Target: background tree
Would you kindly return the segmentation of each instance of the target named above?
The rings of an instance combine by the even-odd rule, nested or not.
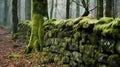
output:
[[[79,17],[80,15],[80,7],[77,3],[76,5],[76,17]],[[78,3],[80,3],[80,1],[78,0],[75,1]]]
[[[7,0],[3,0],[5,1],[4,4],[5,9],[4,10],[4,25],[6,28],[7,23],[7,19],[8,11],[8,7]]]
[[[31,20],[31,0],[25,0],[25,19],[27,20]]]
[[[56,0],[55,5],[55,18],[57,18],[57,12],[58,0]]]
[[[84,8],[85,10],[83,14],[81,15],[83,16],[87,16],[91,13],[89,12],[93,10],[97,7],[95,6],[94,8],[90,9],[89,8],[89,4],[90,0],[76,0],[78,1],[71,0],[77,4],[77,8],[78,6],[78,5]],[[77,9],[78,11],[78,8]],[[80,11],[79,10],[79,12],[80,12]],[[77,11],[77,13],[78,13],[78,12]]]
[[[32,28],[31,32],[32,30],[31,34],[28,46],[27,47],[25,50],[25,53],[36,52],[40,51],[41,49],[42,51],[43,41],[43,27],[44,17],[47,17],[48,16],[47,11],[47,0],[33,0],[33,6],[32,4],[33,8],[32,15],[33,13],[32,20]]]
[[[102,16],[103,18],[103,0],[97,0],[97,19],[101,18]]]
[[[85,11],[82,16],[88,16],[90,12],[89,9],[89,0],[82,0],[83,8],[84,6]]]
[[[69,12],[70,8],[69,10],[70,6],[70,0],[66,0],[66,19],[69,19]]]
[[[54,0],[51,0],[51,5],[50,14],[50,18],[52,18],[53,14],[54,4]]]
[[[112,5],[113,7],[112,3],[113,5],[113,0],[106,0],[106,3],[105,14],[106,17],[112,17]]]
[[[17,6],[18,0],[13,0],[12,3],[12,14],[13,26],[13,33],[17,33],[17,29],[19,29],[17,27],[18,23],[18,19],[17,10]]]

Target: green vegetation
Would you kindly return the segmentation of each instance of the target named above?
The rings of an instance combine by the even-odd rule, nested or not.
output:
[[[9,55],[9,58],[17,58],[21,56],[18,54],[13,53]]]
[[[86,17],[78,17],[80,18],[64,20],[59,20],[51,19],[47,21],[43,24],[44,30],[44,44],[43,51],[49,54],[46,55],[50,57],[49,58],[47,61],[47,63],[51,63],[53,62],[59,65],[68,66],[77,67],[75,66],[82,67],[88,66],[90,67],[97,66],[95,67],[107,66],[111,66],[109,65],[115,66],[115,63],[112,62],[116,62],[115,58],[119,58],[119,44],[118,39],[120,39],[120,34],[119,27],[120,27],[119,23],[119,19],[116,18],[116,19],[105,17],[98,20],[92,18]]]
[[[119,19],[117,17],[116,19],[105,17],[98,20],[92,18],[86,17],[80,17],[75,19],[61,20],[51,19],[47,21],[43,24],[44,36],[43,43],[44,43],[42,52],[41,53],[42,56],[48,56],[48,58],[42,62],[44,64],[53,63],[53,62],[57,64],[58,65],[69,66],[73,66],[73,67],[77,66],[81,67],[88,66],[92,67],[93,66],[100,66],[98,67],[105,66],[115,66],[115,63],[113,63],[118,61],[115,59],[119,59],[120,47],[119,40],[117,39],[120,39],[119,28],[120,27],[119,23]],[[38,37],[36,35],[35,38],[33,37],[35,40],[38,40],[34,43],[31,40],[32,44],[35,44],[39,42],[37,41],[40,41]],[[38,25],[34,25],[36,29],[40,28],[38,26],[40,25],[36,24]],[[37,46],[36,48],[40,49],[41,48]],[[39,18],[38,21],[34,21],[34,22],[38,23]],[[33,32],[35,36],[35,34],[37,33]],[[33,48],[33,46],[30,47]],[[37,17],[39,17],[38,15]],[[30,46],[29,44],[28,46]]]

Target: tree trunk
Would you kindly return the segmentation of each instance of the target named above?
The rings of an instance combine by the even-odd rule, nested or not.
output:
[[[31,20],[31,0],[25,0],[25,20]]]
[[[53,12],[54,4],[54,0],[51,0],[51,7],[50,14],[50,18],[54,17],[53,16]]]
[[[66,19],[69,19],[69,12],[70,8],[69,10],[70,4],[70,0],[67,0],[66,5]]]
[[[79,17],[80,15],[80,5],[76,4],[76,17]],[[78,0],[75,1],[78,3],[80,3],[80,1]]]
[[[85,11],[82,16],[88,16],[90,12],[89,9],[89,0],[84,1],[86,0],[82,0],[83,8],[84,6]]]
[[[17,8],[17,2],[18,4],[17,0],[13,0],[12,3],[12,14],[13,18],[12,16],[13,24],[13,33],[17,33],[17,29],[18,21]]]
[[[57,18],[57,6],[58,0],[56,0],[55,7],[55,18]]]
[[[7,24],[7,19],[8,11],[8,7],[7,0],[4,0],[4,25],[6,28]]]
[[[103,17],[103,0],[97,0],[97,19],[101,19],[99,18]]]
[[[30,38],[29,43],[26,49],[25,48],[25,53],[36,52],[41,51],[43,46],[43,24],[44,20],[43,17],[48,17],[47,10],[47,0],[33,0],[32,4],[33,3],[32,7],[33,5],[33,9],[32,14],[33,14],[32,19],[32,29]]]
[[[112,17],[112,4],[113,0],[106,0],[106,5],[105,16],[108,17]]]

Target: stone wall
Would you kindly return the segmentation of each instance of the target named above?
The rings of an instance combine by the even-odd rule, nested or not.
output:
[[[45,22],[44,25],[44,44],[43,51],[47,53],[47,56],[49,56],[48,60],[44,61],[50,63],[55,62],[55,63],[64,67],[109,67],[118,67],[120,62],[120,55],[119,57],[120,51],[120,40],[119,42],[120,36],[120,19],[106,18],[108,17],[102,18],[99,20],[87,17],[80,17],[75,19],[61,20],[51,19]]]

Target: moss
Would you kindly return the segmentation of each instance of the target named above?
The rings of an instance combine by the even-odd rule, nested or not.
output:
[[[94,49],[92,45],[87,45],[86,44],[85,49],[83,53],[83,57],[82,58],[86,65],[87,64],[94,64],[96,59],[94,59],[94,52],[95,54]]]
[[[87,17],[85,17],[79,22],[80,24],[83,28],[86,28],[90,25],[88,23],[90,19]]]
[[[88,35],[88,39],[89,39],[91,44],[97,44],[98,37],[97,37],[95,33],[92,33]]]
[[[12,38],[11,36],[12,40],[19,38],[18,37],[19,33],[16,33],[12,34]]]
[[[108,18],[103,18],[99,20],[97,20],[87,17],[80,17],[75,19],[61,20],[55,20],[47,22],[46,23],[43,27],[44,29],[44,45],[45,43],[44,50],[42,50],[49,54],[46,55],[49,56],[48,63],[52,63],[54,62],[58,64],[59,65],[65,65],[63,64],[73,67],[77,67],[79,63],[79,66],[87,66],[85,67],[91,66],[89,67],[96,66],[94,67],[103,66],[108,66],[105,64],[109,63],[108,60],[108,56],[110,59],[110,56],[112,53],[113,55],[117,48],[118,49],[116,53],[120,54],[119,53],[119,42],[116,43],[118,44],[114,43],[117,38],[119,39],[119,21],[118,19]],[[111,61],[112,62],[114,62],[113,58]]]
[[[84,17],[79,17],[71,20],[75,23],[74,24],[80,23],[78,22],[81,21],[83,18]]]
[[[63,22],[64,24],[64,20],[58,20],[51,23],[55,24],[57,26],[62,25]]]
[[[113,55],[110,55],[107,60],[110,65],[112,65],[114,63],[115,59],[116,59],[120,56],[116,54]]]
[[[73,35],[75,40],[79,40],[78,39],[80,36],[80,32],[77,32]]]
[[[63,56],[61,59],[61,60],[63,63],[64,64],[68,64],[70,60],[68,56]]]
[[[69,65],[67,64],[63,64],[62,67],[69,67]]]
[[[114,20],[112,19],[114,18],[104,17],[100,19],[97,23],[98,24],[104,24],[109,23]]]
[[[49,19],[51,20],[46,20],[48,21],[44,22],[43,26],[50,24],[55,21],[57,20],[55,19]]]
[[[110,37],[110,36],[114,38],[115,38],[119,37],[119,34],[118,29],[104,29],[102,33],[103,36]]]
[[[71,60],[70,62],[70,66],[72,67],[76,67],[77,65],[77,63],[76,62]]]
[[[32,51],[34,52],[38,52],[38,51],[42,50],[43,41],[42,37],[43,39],[43,26],[42,28],[43,22],[43,18],[42,20],[43,17],[42,16],[38,14],[34,14],[33,16],[32,23],[32,27],[31,34],[29,42],[29,45],[28,43],[26,50],[25,48],[25,53],[28,53]],[[41,19],[40,20],[40,18],[41,18]]]
[[[11,54],[7,57],[12,58],[17,58],[21,56],[19,54],[15,54],[13,53]]]
[[[116,45],[116,49],[119,54],[120,52],[120,41],[118,41]]]
[[[119,23],[118,19],[106,18],[101,18],[97,23],[94,28],[94,31],[106,37],[108,37],[117,38],[115,37],[119,38],[120,34],[119,36],[119,31],[117,27],[119,27]]]
[[[55,54],[54,61],[54,62],[58,64],[59,66],[59,61],[61,61],[61,60],[60,56],[56,55]]]
[[[113,22],[112,20],[112,25],[111,26],[112,28],[116,28],[119,29],[120,27],[120,19],[116,18]]]
[[[24,20],[26,21],[22,21],[18,23],[18,26],[26,25],[27,26],[31,26],[31,22],[28,20]]]

